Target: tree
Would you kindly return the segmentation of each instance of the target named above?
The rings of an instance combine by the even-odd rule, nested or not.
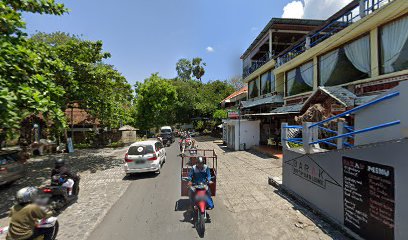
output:
[[[196,79],[201,81],[202,76],[206,73],[205,72],[204,66],[206,66],[206,63],[202,62],[202,59],[198,57],[194,58],[193,57],[192,64],[192,71],[193,75]]]
[[[59,108],[58,103],[64,93],[63,88],[57,86],[53,80],[56,77],[55,70],[66,72],[67,68],[62,61],[57,58],[48,47],[40,44],[35,44],[28,41],[24,32],[25,23],[22,19],[22,12],[61,15],[68,10],[62,4],[58,4],[51,0],[4,0],[0,2],[0,105],[1,111],[0,116],[0,121],[2,125],[0,128],[0,135],[3,136],[13,128],[17,128],[20,121],[30,114],[42,112],[45,118],[51,118],[62,126],[66,123],[63,112]]]
[[[238,90],[244,87],[245,85],[245,83],[243,81],[242,76],[238,75],[233,77],[228,80],[228,83],[233,86],[235,90]]]
[[[220,109],[216,110],[213,114],[213,119],[219,120],[226,119],[228,114],[226,110],[224,109]]]
[[[157,128],[163,125],[173,124],[175,119],[174,108],[177,101],[177,93],[175,88],[170,81],[162,78],[157,73],[153,74],[142,83],[139,82],[134,86],[137,94],[135,117],[137,126],[142,129],[149,129],[155,127]]]
[[[188,80],[192,77],[191,76],[193,70],[192,67],[192,63],[187,59],[183,58],[179,60],[176,65],[176,70],[179,78],[183,79],[184,80]]]
[[[103,63],[103,60],[110,57],[110,53],[101,51],[103,46],[102,41],[93,41],[83,40],[76,36],[61,32],[51,33],[52,34],[39,33],[32,36],[31,41],[44,44],[50,47],[65,64],[70,67],[69,77],[60,74],[56,76],[55,80],[59,86],[63,87],[65,91],[64,99],[60,104],[63,111],[70,105],[76,103],[82,108],[86,109],[91,115],[99,120],[101,124],[110,127],[117,127],[122,123],[126,123],[131,122],[130,111],[134,95],[130,85],[127,81],[113,66]]]

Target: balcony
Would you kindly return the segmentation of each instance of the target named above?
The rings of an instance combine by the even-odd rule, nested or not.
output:
[[[252,61],[252,62],[251,66],[244,67],[242,76],[243,78],[244,79],[258,69],[268,62],[273,59],[275,55],[273,53],[269,52],[268,52],[256,61]]]
[[[348,5],[328,19],[324,24],[317,29],[311,32],[292,46],[278,55],[276,58],[276,68],[295,58],[307,50],[317,45],[321,42],[334,35],[343,29],[359,20],[377,10],[386,4],[394,0],[354,0]]]

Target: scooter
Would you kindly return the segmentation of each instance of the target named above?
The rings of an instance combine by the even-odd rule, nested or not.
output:
[[[51,217],[49,218],[43,219],[38,221],[38,223],[36,226],[36,228],[52,228],[52,232],[53,232],[51,239],[54,240],[56,239],[59,229],[59,223],[57,217]],[[0,236],[5,235],[8,233],[9,227],[3,227],[5,228],[0,228]],[[40,236],[35,239],[36,240],[43,240],[44,238],[44,236]]]
[[[54,175],[56,176],[53,176],[51,181],[51,185],[40,188],[42,192],[44,197],[48,198],[48,203],[54,210],[59,211],[78,199],[79,189],[79,175],[77,180],[76,180],[72,190],[72,195],[69,195],[68,190],[66,187],[62,186],[62,184],[65,180],[65,178],[58,175]]]
[[[208,184],[202,182],[190,187],[191,191],[194,192],[194,207],[193,205],[194,213],[194,224],[200,236],[204,236],[205,230],[205,225],[207,218],[207,205],[208,195],[207,197]],[[189,179],[187,178],[182,178],[182,181],[189,181]]]

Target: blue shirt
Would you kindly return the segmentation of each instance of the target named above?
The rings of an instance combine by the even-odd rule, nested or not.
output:
[[[193,182],[193,184],[197,184],[203,182],[210,182],[211,180],[211,175],[210,170],[207,165],[203,165],[205,166],[200,170],[195,164],[190,170],[189,175],[189,180]]]

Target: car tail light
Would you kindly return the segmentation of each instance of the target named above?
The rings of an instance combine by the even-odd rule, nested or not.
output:
[[[43,192],[46,193],[50,193],[53,191],[51,189],[47,188],[43,189]]]
[[[0,167],[0,172],[5,171],[7,171],[7,168],[5,167]]]
[[[155,152],[153,155],[153,157],[147,159],[147,160],[152,161],[153,161],[157,160],[157,156]]]
[[[128,154],[126,152],[125,159],[124,158],[125,162],[128,162],[126,163],[132,162],[132,160],[128,158]]]

